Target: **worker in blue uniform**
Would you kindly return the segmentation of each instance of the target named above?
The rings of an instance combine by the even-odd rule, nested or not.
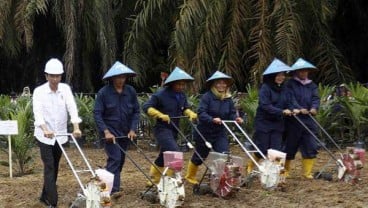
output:
[[[120,185],[121,180],[120,176],[125,160],[125,154],[113,143],[115,142],[125,150],[127,150],[131,140],[133,140],[136,136],[136,130],[139,122],[140,110],[138,101],[135,89],[130,85],[126,84],[128,78],[136,76],[135,72],[123,64],[117,61],[102,78],[109,83],[103,87],[98,91],[93,112],[95,121],[100,135],[105,140],[105,151],[107,155],[107,161],[106,170],[114,174],[114,179],[111,194],[113,198],[117,198],[121,196]],[[120,138],[125,136],[128,138]]]
[[[207,85],[209,86],[209,90],[201,97],[197,113],[198,113],[198,120],[197,129],[209,143],[210,142],[214,151],[222,153],[229,152],[229,143],[225,128],[222,124],[222,120],[234,120],[240,124],[244,120],[239,116],[237,115],[235,106],[231,96],[230,90],[233,80],[231,77],[217,70],[207,81]],[[210,150],[206,145],[204,140],[199,136],[198,132],[194,132],[194,140],[196,144],[196,152],[201,156],[199,157],[195,152],[192,156],[189,162],[185,179],[192,184],[198,184],[196,177],[197,172],[199,167],[207,157],[210,151]]]
[[[168,151],[180,151],[176,140],[178,132],[170,122],[174,122],[178,127],[180,118],[176,118],[174,117],[186,116],[191,120],[197,119],[197,114],[191,110],[184,92],[187,83],[195,79],[178,67],[176,67],[165,80],[164,87],[152,95],[148,101],[143,104],[143,111],[152,117],[157,119],[154,128],[154,135],[158,144],[160,147],[160,152],[154,163],[150,168],[150,176],[153,183],[158,184],[160,180],[164,167],[163,152]],[[148,182],[147,181],[147,185],[153,185]]]
[[[263,155],[267,155],[267,150],[272,149],[282,151],[282,138],[284,130],[284,116],[289,116],[293,113],[289,108],[284,86],[285,77],[285,73],[291,70],[291,68],[280,60],[275,58],[272,62],[266,69],[263,74],[263,83],[259,92],[259,100],[255,118],[255,131],[253,139],[255,143]],[[254,168],[254,164],[252,160],[249,160],[247,167],[247,173],[250,174]],[[258,153],[256,153],[254,159],[258,161],[263,157]]]
[[[292,69],[291,73],[292,77],[286,84],[286,90],[290,100],[293,113],[313,132],[317,133],[317,127],[310,116],[308,114],[315,116],[320,104],[320,99],[318,93],[318,86],[313,81],[309,79],[309,73],[316,69],[316,67],[300,57],[291,67]],[[313,179],[312,171],[318,151],[317,150],[318,146],[314,138],[294,117],[286,118],[285,129],[285,136],[286,140],[285,151],[287,153],[285,167],[285,177],[289,176],[291,160],[294,160],[296,154],[299,148],[302,156],[302,166],[304,179]]]

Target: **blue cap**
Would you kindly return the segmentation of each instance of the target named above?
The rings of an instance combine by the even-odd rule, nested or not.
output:
[[[300,58],[291,66],[292,70],[293,71],[301,69],[316,69],[318,68],[307,61],[301,58]]]
[[[263,73],[263,75],[267,75],[277,73],[291,71],[292,69],[291,67],[287,65],[283,62],[276,58],[272,61],[272,62],[266,69]]]
[[[194,78],[184,71],[178,67],[175,67],[175,68],[170,74],[165,81],[164,85],[166,85],[173,82],[181,80],[188,81],[193,81],[194,79]]]
[[[232,77],[223,73],[219,71],[216,71],[211,77],[206,80],[207,83],[209,83],[215,80],[219,79],[223,79],[227,80],[227,82],[230,86],[233,82],[233,81]]]
[[[103,77],[103,80],[105,80],[112,77],[120,75],[126,75],[132,77],[136,76],[136,72],[135,72],[131,69],[125,65],[118,61],[117,60],[114,64],[107,72]]]

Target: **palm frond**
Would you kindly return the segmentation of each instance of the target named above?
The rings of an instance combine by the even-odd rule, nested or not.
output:
[[[20,174],[24,174],[26,170],[26,164],[30,161],[31,155],[31,148],[33,144],[32,135],[29,131],[31,127],[33,122],[32,113],[32,103],[30,98],[26,97],[22,97],[17,100],[17,104],[14,108],[12,112],[10,112],[9,118],[12,120],[17,120],[18,126],[18,134],[12,138],[12,150],[16,160],[19,166],[19,170]]]
[[[199,80],[198,86],[200,89],[208,74],[212,73],[217,70],[216,67],[220,57],[220,50],[222,45],[222,41],[224,37],[223,28],[226,23],[224,18],[227,13],[227,1],[220,0],[215,2],[217,3],[207,5],[206,16],[202,25],[200,30],[201,32],[198,37],[199,41],[196,46],[195,55],[192,61],[191,69],[196,70],[193,74],[197,81]]]
[[[15,27],[21,38],[22,38],[25,45],[27,49],[31,48],[33,44],[33,26],[36,14],[45,14],[47,10],[47,0],[32,0],[30,1],[19,1],[19,2],[16,9],[15,16]]]
[[[0,42],[3,41],[4,37],[4,34],[6,26],[6,22],[10,21],[9,20],[9,16],[11,12],[12,2],[11,0],[2,0],[4,1],[0,1]]]
[[[226,21],[224,38],[221,50],[221,57],[218,63],[218,69],[222,70],[231,75],[240,86],[244,84],[245,80],[243,79],[246,74],[244,63],[242,59],[243,52],[248,45],[248,41],[247,34],[244,29],[247,24],[247,20],[251,15],[250,5],[249,1],[237,0],[232,2],[229,6],[229,13],[228,17]]]
[[[367,114],[368,110],[368,106],[364,105],[359,101],[354,99],[350,99],[346,97],[344,97],[339,100],[341,104],[344,108],[347,114],[353,125],[352,124],[352,129],[354,132],[356,138],[360,138],[361,134],[362,127],[368,124]]]
[[[329,25],[331,19],[335,13],[337,2],[335,1],[324,1],[312,0],[310,1],[305,1],[298,3],[298,10],[303,17],[302,23],[304,26],[304,50],[307,57],[308,57],[317,65],[320,70],[317,76],[317,81],[330,84],[337,84],[345,82],[350,82],[352,79],[352,73],[350,68],[345,64],[343,56],[336,46],[332,39]]]
[[[272,14],[272,18],[275,22],[275,43],[278,57],[283,59],[286,63],[291,64],[295,61],[300,54],[302,54],[302,41],[300,33],[300,29],[301,25],[299,14],[295,10],[295,5],[293,1],[287,0],[276,0],[274,3],[274,8]]]
[[[97,32],[97,37],[100,48],[101,58],[101,67],[103,71],[107,71],[111,64],[116,58],[117,43],[115,33],[114,21],[113,16],[111,5],[109,0],[100,0],[95,2],[95,9],[94,9],[96,17],[97,17],[95,21],[97,28],[98,34]]]
[[[347,87],[349,91],[350,91],[353,98],[359,101],[363,105],[368,106],[368,89],[360,84],[358,83],[349,83]]]
[[[206,15],[206,6],[203,1],[189,0],[191,1],[185,1],[180,7],[179,15],[177,20],[175,24],[175,30],[172,35],[172,40],[170,43],[170,59],[175,63],[185,69],[190,69],[190,67],[192,60],[195,55],[196,49],[198,42],[198,38],[201,32],[201,23],[203,22]]]
[[[270,24],[270,14],[268,1],[264,0],[256,1],[255,6],[255,16],[256,22],[252,28],[250,34],[250,40],[251,46],[249,50],[247,51],[247,55],[249,59],[253,64],[250,71],[250,79],[252,83],[257,86],[260,82],[262,75],[263,70],[266,68],[274,56],[272,49],[272,38]]]
[[[63,12],[64,10],[63,18],[64,16],[63,29],[64,27],[65,36],[66,50],[64,54],[64,66],[66,73],[66,80],[67,82],[71,82],[75,67],[77,51],[78,51],[77,46],[77,36],[78,32],[77,13],[77,3],[73,0],[69,0],[71,1],[64,1],[63,8],[64,6]]]
[[[168,56],[166,51],[168,47],[174,22],[173,18],[177,11],[177,1],[168,0],[150,1],[139,0],[136,5],[136,9],[139,10],[137,15],[132,19],[131,26],[131,30],[127,36],[124,48],[124,61],[137,72],[140,76],[135,80],[139,86],[143,86],[147,79],[151,82],[153,82],[152,77],[155,73],[158,77],[160,71],[168,71]],[[148,74],[151,76],[148,78]]]
[[[12,18],[11,18],[3,24],[4,28],[4,31],[5,29],[6,33],[4,33],[2,38],[0,41],[1,52],[2,50],[3,52],[3,54],[8,58],[12,58],[17,57],[20,53],[22,46],[21,40],[20,39],[19,34],[15,29],[13,23],[13,22],[9,21],[13,19]]]
[[[257,107],[258,107],[259,92],[257,87],[252,87],[252,86],[248,84],[246,88],[247,90],[247,94],[244,98],[240,100],[240,105],[242,109],[247,115],[247,119],[246,128],[249,133],[252,134],[254,130],[254,125]]]
[[[344,59],[341,53],[331,41],[329,37],[325,36],[325,38],[321,37],[315,48],[311,51],[314,55],[311,60],[316,60],[316,64],[320,70],[317,77],[318,80],[323,83],[333,84],[337,84],[349,82],[353,80],[351,68],[346,65],[343,61]]]

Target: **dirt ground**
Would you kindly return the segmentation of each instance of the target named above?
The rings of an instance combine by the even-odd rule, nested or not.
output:
[[[286,188],[283,190],[277,190],[269,191],[262,188],[259,181],[255,181],[250,188],[242,187],[234,197],[226,200],[210,195],[199,196],[192,193],[192,186],[188,184],[185,185],[186,195],[183,207],[213,207],[217,208],[232,207],[236,208],[241,207],[313,207],[368,207],[368,179],[367,175],[368,171],[363,168],[361,180],[358,184],[354,185],[339,181],[311,180],[305,180],[300,177],[301,168],[300,163],[300,158],[297,158],[292,165],[292,170],[293,178],[287,180]],[[20,177],[9,178],[9,172],[8,167],[0,166],[0,208],[27,207],[35,208],[44,207],[38,200],[42,184],[42,165],[38,148],[33,148],[34,160],[32,165],[33,173]],[[145,190],[145,184],[146,180],[143,174],[135,167],[131,161],[127,158],[122,175],[122,181],[123,197],[113,201],[113,207],[149,207],[151,208],[160,207],[160,204],[153,204],[140,198],[139,193]],[[58,207],[62,208],[69,207],[70,203],[75,199],[77,194],[80,189],[77,182],[63,156],[61,161],[58,180],[59,203]],[[105,165],[105,155],[103,149],[86,148],[83,149],[93,168]],[[147,175],[149,171],[149,164],[139,152],[132,147],[129,151],[129,155],[133,158],[140,164]],[[75,147],[72,146],[66,149],[76,167],[81,167],[80,158]],[[316,165],[314,169],[318,170],[328,162],[329,156],[323,151],[321,151]],[[143,144],[138,143],[140,147],[145,150],[146,155],[153,161],[157,154],[155,150],[149,149]],[[241,156],[245,155],[237,145],[232,145],[231,150],[233,154]],[[0,160],[7,160],[7,156],[4,152],[0,152]],[[192,152],[184,153],[186,163]],[[202,165],[198,177],[205,170]]]

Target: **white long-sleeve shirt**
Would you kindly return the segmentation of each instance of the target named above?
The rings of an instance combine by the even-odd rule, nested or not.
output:
[[[54,92],[50,89],[48,81],[46,83],[36,88],[33,93],[33,103],[34,125],[35,126],[34,135],[39,141],[45,144],[54,145],[56,141],[56,136],[52,139],[44,137],[44,134],[41,128],[41,125],[46,124],[48,130],[52,131],[56,134],[63,134],[67,133],[67,128],[68,114],[69,112],[71,123],[80,123],[81,121],[78,115],[78,112],[74,97],[70,88],[67,84],[61,83],[58,84],[58,88],[56,92]],[[67,137],[57,137],[60,143],[62,144],[67,142]]]

